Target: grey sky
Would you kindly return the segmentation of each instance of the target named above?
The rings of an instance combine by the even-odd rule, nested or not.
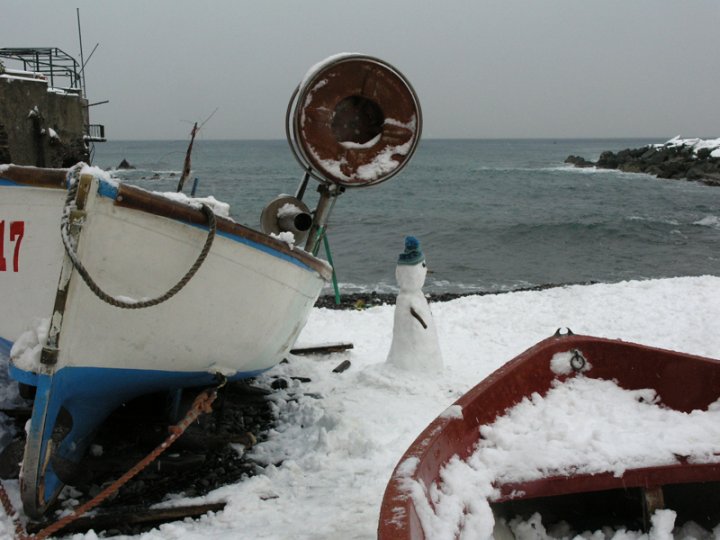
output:
[[[207,0],[40,1],[2,0],[0,47],[56,46],[79,58],[75,7],[81,10],[85,55],[99,42],[100,46],[88,65],[87,80],[90,101],[110,100],[110,104],[92,108],[92,122],[105,124],[110,139],[186,139],[193,120],[202,120],[219,108],[202,133],[206,139],[284,139],[284,116],[290,94],[311,65],[337,52],[362,52],[388,60],[408,77],[419,95],[425,118],[424,137],[660,137],[684,136],[719,137],[720,129],[720,0],[464,0],[460,1],[374,0],[347,2],[336,0],[275,1]]]

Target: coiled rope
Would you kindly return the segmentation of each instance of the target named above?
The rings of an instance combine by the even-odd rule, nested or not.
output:
[[[75,200],[78,188],[80,171],[86,165],[78,164],[71,169],[68,175],[68,190],[61,222],[61,236],[65,250],[75,269],[93,293],[101,300],[115,307],[127,309],[139,309],[158,305],[170,299],[185,287],[201,266],[205,260],[213,243],[217,228],[217,222],[213,210],[207,205],[203,203],[201,209],[208,221],[208,234],[204,245],[195,262],[183,277],[171,288],[166,293],[151,299],[132,301],[121,300],[110,295],[101,289],[78,258],[70,231],[70,218],[72,210],[76,209]]]

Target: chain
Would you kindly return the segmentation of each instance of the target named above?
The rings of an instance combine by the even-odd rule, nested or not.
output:
[[[164,294],[151,299],[139,301],[127,301],[119,300],[103,291],[93,279],[78,257],[69,232],[70,226],[70,215],[73,208],[79,182],[78,176],[84,164],[78,164],[69,171],[68,178],[68,192],[61,221],[61,237],[67,254],[76,270],[90,289],[98,298],[115,307],[127,309],[139,309],[158,305],[170,299],[185,287],[198,270],[205,260],[214,241],[217,225],[215,214],[209,206],[203,203],[201,209],[208,221],[208,234],[204,245],[194,264],[180,280]]]
[[[74,509],[72,513],[64,517],[33,535],[27,535],[17,513],[14,509],[6,491],[0,481],[0,500],[8,516],[12,517],[15,527],[15,540],[41,540],[49,537],[100,504],[148,466],[182,435],[193,422],[202,415],[212,411],[212,404],[217,397],[218,390],[226,384],[225,377],[217,387],[203,391],[195,399],[191,407],[184,418],[175,425],[169,428],[170,434],[166,439],[144,458],[119,478],[90,500]]]
[[[7,515],[12,519],[15,530],[15,538],[18,540],[26,540],[29,538],[19,518],[18,514],[15,510],[5,489],[1,481],[0,482],[0,501]]]

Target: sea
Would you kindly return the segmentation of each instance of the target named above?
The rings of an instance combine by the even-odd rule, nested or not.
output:
[[[601,153],[665,142],[651,139],[422,140],[409,164],[393,178],[374,186],[349,189],[338,198],[328,225],[328,243],[341,293],[396,292],[394,270],[407,234],[419,238],[429,269],[424,291],[432,293],[498,292],[553,285],[720,274],[720,188],[694,182],[658,179],[649,175],[575,168],[563,162],[570,153],[595,161]],[[196,197],[210,195],[230,204],[233,220],[259,229],[261,210],[280,194],[295,194],[304,173],[286,141],[210,140],[196,139],[192,152],[192,175],[183,189],[188,195],[197,177]],[[95,146],[93,165],[112,170],[119,179],[155,191],[176,191],[189,140],[181,141],[109,141]],[[311,209],[317,204],[317,181],[311,180],[303,199]],[[124,158],[136,169],[115,170]]]

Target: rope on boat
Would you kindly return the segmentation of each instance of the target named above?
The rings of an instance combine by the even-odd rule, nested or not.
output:
[[[79,183],[79,174],[84,164],[78,164],[70,170],[68,177],[68,192],[61,221],[61,237],[67,254],[76,270],[93,293],[101,300],[115,307],[127,309],[138,309],[150,307],[160,304],[170,299],[186,286],[206,259],[214,240],[217,228],[216,218],[212,209],[207,205],[203,203],[201,209],[207,218],[209,230],[205,243],[195,262],[183,277],[171,288],[165,293],[152,299],[133,301],[120,300],[110,295],[101,289],[99,285],[95,282],[77,256],[73,240],[69,232],[71,210],[75,208],[74,201],[76,197]]]
[[[182,435],[193,422],[202,415],[212,411],[212,405],[217,397],[219,389],[225,385],[227,381],[223,376],[220,384],[199,394],[183,419],[175,425],[169,428],[170,434],[166,439],[144,458],[119,478],[90,500],[74,509],[71,513],[33,535],[28,535],[3,486],[0,481],[0,500],[7,514],[14,522],[16,540],[41,540],[49,537],[100,504],[148,466]]]

